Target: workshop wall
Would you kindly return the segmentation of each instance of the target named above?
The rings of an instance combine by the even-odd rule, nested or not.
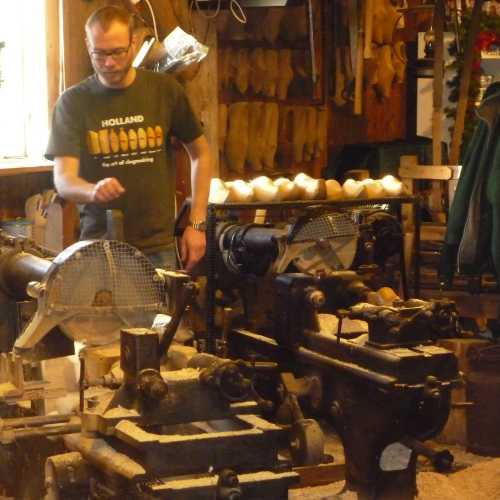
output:
[[[330,123],[328,143],[331,150],[347,144],[386,142],[405,138],[414,132],[407,127],[408,112],[412,112],[413,101],[415,97],[410,76],[414,46],[416,42],[418,30],[428,22],[429,12],[411,11],[400,13],[386,0],[377,0],[366,3],[372,6],[371,14],[361,13],[370,18],[371,27],[367,27],[366,20],[362,26],[358,26],[370,40],[364,44],[362,70],[364,82],[359,115],[354,113],[354,90],[349,88],[349,80],[355,77],[355,61],[342,56],[348,48],[350,23],[348,9],[344,6],[338,7],[342,2],[335,1],[328,4],[327,13],[330,30],[330,52],[324,56],[330,61]],[[410,0],[406,3],[410,9],[420,3],[415,0]],[[346,62],[353,67],[345,69]]]
[[[209,56],[185,85],[194,107],[203,124],[216,159],[216,174],[226,178],[234,177],[225,164],[223,155],[218,155],[217,140],[219,133],[218,105],[222,103],[227,105],[244,100],[249,102],[260,99],[260,95],[236,95],[221,87],[220,74],[221,58],[230,46],[234,48],[234,60],[241,49],[265,48],[303,50],[303,71],[308,74],[300,84],[304,87],[302,97],[296,89],[280,103],[280,108],[289,105],[322,107],[328,110],[328,120],[322,120],[323,131],[318,134],[327,135],[329,151],[334,152],[345,144],[384,142],[405,138],[408,91],[405,81],[395,82],[391,87],[391,92],[383,98],[369,85],[362,90],[362,115],[354,115],[352,102],[340,107],[334,98],[338,66],[335,56],[336,47],[334,6],[342,3],[313,0],[315,56],[317,83],[310,89],[306,84],[311,71],[311,54],[306,51],[309,47],[306,2],[302,8],[304,12],[297,16],[300,7],[277,8],[272,16],[266,8],[248,9],[250,27],[246,26],[244,39],[236,40],[241,34],[235,33],[235,23],[227,22],[231,17],[228,10],[222,10],[215,22],[208,22],[195,8],[190,9],[188,0],[152,0],[151,4],[155,12],[158,32],[162,40],[176,25],[194,34],[198,40],[207,44],[210,48]],[[83,27],[85,20],[93,10],[105,4],[124,4],[132,8],[126,0],[96,0],[89,2],[81,0],[63,0],[62,19],[64,39],[63,83],[65,88],[79,81],[90,73],[91,69],[83,39]],[[265,38],[258,39],[251,34],[253,28],[270,23],[267,29],[278,30],[286,11],[295,15],[296,31],[305,30],[303,39],[277,35],[274,43],[267,43]],[[303,170],[318,176],[327,161],[326,153],[309,166],[283,153],[275,170],[285,173]],[[405,16],[405,30],[396,30],[394,40],[409,39],[414,35],[412,16]],[[151,26],[152,20],[145,2],[141,2],[134,7]],[[188,183],[184,172],[180,180],[180,190],[185,192]],[[285,35],[293,31],[293,27],[289,22],[285,29]]]
[[[288,118],[280,121],[279,127],[281,155],[275,156],[273,174],[293,174],[299,171],[305,171],[314,176],[320,176],[329,159],[345,144],[384,142],[407,137],[406,115],[411,111],[411,92],[406,81],[393,83],[389,96],[382,99],[370,85],[362,91],[362,115],[354,116],[352,102],[342,107],[335,102],[335,44],[332,15],[333,6],[340,2],[312,0],[314,29],[315,59],[317,78],[315,84],[311,84],[311,56],[307,28],[305,2],[301,14],[297,15],[299,7],[289,7],[273,10],[264,8],[250,9],[248,32],[267,25],[267,30],[278,31],[285,11],[289,9],[296,26],[289,22],[283,35],[277,36],[272,43],[262,39],[235,40],[234,27],[228,21],[229,10],[222,10],[216,22],[209,22],[195,8],[189,9],[189,0],[150,0],[155,13],[159,36],[163,39],[175,26],[179,26],[210,47],[209,55],[184,83],[194,108],[203,123],[216,162],[215,174],[228,179],[240,175],[227,168],[223,154],[219,154],[221,130],[219,114],[220,104],[228,106],[243,99],[250,103],[260,100],[267,103],[276,102]],[[123,4],[136,9],[148,24],[152,25],[152,18],[144,1],[133,7],[127,0],[62,0],[59,10],[57,0],[47,0],[48,20],[49,102],[52,107],[60,91],[78,82],[90,74],[92,70],[84,42],[84,24],[89,14],[97,8],[107,4]],[[238,52],[251,51],[256,48],[269,49],[280,51],[292,50],[302,76],[292,81],[284,99],[254,94],[250,91],[243,94],[224,86],[221,66],[225,53],[234,52],[233,66]],[[311,108],[317,111],[317,153],[309,161],[301,161],[294,145],[294,115],[288,111],[295,107]],[[188,159],[183,149],[178,147],[177,163],[179,200],[189,194]],[[405,16],[405,29],[397,31],[397,39],[416,40],[417,23],[414,16]],[[243,172],[243,178],[249,178],[259,173],[249,170]],[[303,34],[295,39],[289,34],[295,30]],[[60,40],[58,26],[62,27]]]
[[[222,10],[216,18],[218,45],[219,158],[220,162],[219,176],[225,180],[242,179],[248,180],[261,175],[294,177],[299,171],[318,178],[326,161],[326,129],[327,125],[326,72],[323,67],[324,41],[325,28],[323,11],[324,3],[320,0],[313,1],[287,7],[245,9],[247,24],[240,23],[230,11]]]
[[[84,38],[85,38],[84,26],[86,20],[91,13],[98,8],[107,4],[116,3],[103,0],[94,0],[91,2],[80,0],[62,0],[60,14],[60,30],[62,27],[61,54],[62,76],[62,89],[64,90],[77,83],[92,73],[92,69],[85,44]]]

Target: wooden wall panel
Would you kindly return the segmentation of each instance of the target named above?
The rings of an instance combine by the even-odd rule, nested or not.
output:
[[[150,0],[155,16],[159,39],[163,40],[167,34],[180,24],[172,5],[171,1],[157,0]],[[141,2],[136,7],[137,10],[142,18],[153,28],[153,22],[151,14],[146,2]]]
[[[216,160],[218,155],[218,129],[217,125],[218,117],[218,98],[217,87],[218,75],[217,52],[217,36],[215,27],[215,23],[210,23],[199,15],[193,14],[193,26],[194,30],[192,34],[201,42],[209,47],[209,52],[206,58],[202,61],[194,78],[186,83],[186,89],[191,103],[197,115],[200,119],[204,127],[206,137],[211,147],[212,156]],[[215,172],[218,173],[218,161],[216,161]]]
[[[207,56],[196,68],[193,78],[185,82],[186,91],[193,108],[203,125],[205,135],[209,143],[213,161],[215,177],[219,175],[218,138],[218,104],[217,83],[218,77],[217,66],[217,37],[215,24],[209,22],[198,14],[194,13],[192,19],[193,36],[210,48]],[[190,192],[190,177],[189,164],[186,153],[176,155],[177,185],[178,199],[182,201]]]
[[[210,22],[197,12],[189,10],[187,0],[174,0],[170,1],[158,0],[152,0],[151,3],[155,13],[159,37],[163,40],[177,25],[210,48],[208,55],[198,66],[178,77],[184,86],[194,110],[204,127],[205,134],[210,145],[215,165],[215,172],[218,173],[217,118],[218,101],[217,90],[217,40],[215,23]],[[190,174],[188,157],[182,147],[177,147],[175,157],[177,176],[177,184],[178,200],[182,201],[190,192]],[[151,18],[148,8],[140,4],[140,15],[151,24]]]
[[[352,112],[352,107],[348,104],[340,109],[331,102],[330,107],[330,127],[328,137],[330,147],[336,147],[346,144],[377,142],[385,142],[406,138],[406,84],[394,84],[390,99],[380,100],[371,88],[365,89],[363,107],[364,111],[361,116],[355,116]]]
[[[62,9],[61,13],[62,19],[63,47],[63,90],[77,83],[88,76],[92,73],[92,68],[84,41],[85,37],[84,26],[88,17],[93,11],[102,6],[112,3],[118,3],[104,0],[94,0],[90,2],[83,0],[62,0]]]

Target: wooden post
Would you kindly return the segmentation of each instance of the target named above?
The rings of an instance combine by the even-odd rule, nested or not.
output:
[[[46,33],[47,55],[47,68],[48,112],[50,121],[53,107],[60,93],[60,52],[59,29],[60,18],[59,17],[59,4],[58,0],[46,0]]]
[[[444,0],[436,0],[434,14],[434,31],[435,35],[434,50],[434,68],[433,91],[433,106],[432,129],[433,155],[433,164],[438,165],[442,164],[442,144],[443,132],[442,128],[443,120],[443,115],[442,102],[444,79],[444,69],[443,65],[444,57],[444,46],[443,42],[444,22],[445,13]]]
[[[443,97],[444,75],[444,32],[445,10],[444,0],[436,0],[434,14],[434,31],[435,35],[434,48],[434,68],[433,91],[433,106],[432,125],[433,165],[442,165],[442,155],[443,127]],[[443,194],[442,183],[434,180],[431,184],[431,192],[428,198],[428,204],[435,222],[444,222],[445,216],[443,209]]]
[[[460,79],[459,96],[455,119],[455,123],[452,136],[449,163],[455,165],[459,163],[461,146],[465,120],[472,69],[472,65],[474,56],[474,48],[475,40],[479,30],[481,13],[484,0],[475,0],[471,20],[469,35],[465,46],[463,70]]]
[[[363,83],[364,77],[364,24],[366,12],[366,0],[362,0],[361,5],[361,15],[359,16],[358,29],[358,33],[355,75],[354,107],[354,115],[361,115],[363,112],[363,101],[364,93],[363,91],[364,87]]]
[[[366,0],[366,9],[364,21],[364,30],[365,34],[364,43],[364,59],[370,59],[373,57],[372,46],[373,16],[373,7],[374,0]]]

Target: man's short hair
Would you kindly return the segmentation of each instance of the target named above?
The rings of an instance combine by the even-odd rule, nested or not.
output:
[[[132,36],[134,28],[134,17],[130,14],[128,10],[123,7],[113,5],[109,5],[100,8],[93,12],[86,21],[85,30],[88,37],[90,30],[94,25],[99,25],[105,32],[109,29],[112,23],[117,22],[122,24],[128,26],[130,35]]]

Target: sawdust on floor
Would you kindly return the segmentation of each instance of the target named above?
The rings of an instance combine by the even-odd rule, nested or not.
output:
[[[418,474],[417,479],[417,484],[419,491],[418,500],[496,500],[500,499],[500,458],[496,458],[478,463],[460,471],[447,476],[433,472],[423,472]]]
[[[418,494],[414,500],[500,500],[500,458],[481,457],[463,451],[459,453],[460,447],[449,447],[457,459],[456,465],[464,468],[447,475],[427,470],[425,466],[417,475],[417,482]],[[355,492],[346,490],[344,480],[326,485],[290,490],[289,500],[358,500],[358,496]]]

